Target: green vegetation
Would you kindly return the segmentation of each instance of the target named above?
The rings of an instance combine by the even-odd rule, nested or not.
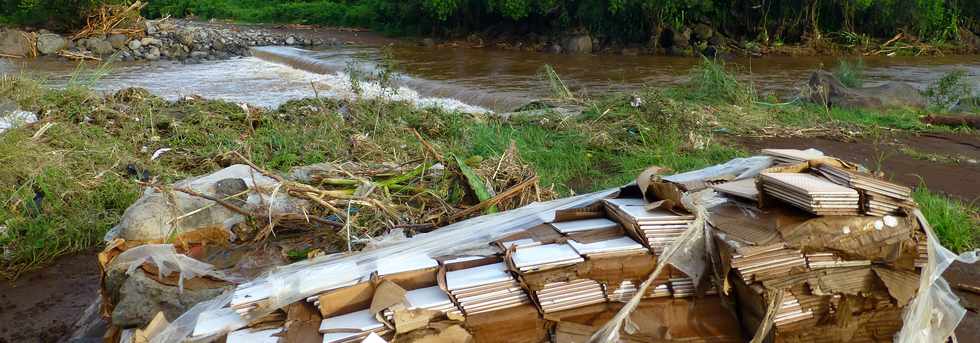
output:
[[[966,72],[958,69],[947,73],[934,83],[927,88],[926,93],[929,99],[930,105],[939,110],[946,110],[956,105],[961,102],[972,102],[972,104],[964,104],[975,108],[979,106],[976,98],[971,98],[973,90],[972,86]]]
[[[604,39],[630,43],[646,43],[665,29],[707,23],[730,38],[776,45],[825,38],[844,46],[866,44],[870,37],[887,40],[899,32],[905,32],[925,40],[937,43],[957,41],[957,30],[963,28],[977,30],[980,8],[971,0],[867,0],[797,1],[639,0],[467,0],[272,0],[152,0],[145,9],[145,14],[152,17],[193,15],[205,19],[216,18],[252,22],[298,23],[368,27],[385,32],[407,34],[463,34],[491,29],[521,35],[529,32],[550,34],[583,27]],[[70,28],[79,26],[83,19],[78,16],[98,4],[128,2],[124,0],[0,0],[0,22]]]
[[[0,275],[10,278],[59,256],[96,246],[103,235],[139,195],[144,182],[166,183],[210,172],[238,161],[229,152],[239,152],[264,168],[277,171],[325,161],[390,162],[418,161],[428,155],[415,130],[442,155],[477,161],[498,158],[514,143],[523,159],[537,170],[542,186],[552,185],[561,196],[622,185],[652,164],[683,172],[748,154],[726,140],[727,134],[799,134],[803,128],[837,131],[860,132],[870,127],[920,130],[913,111],[875,112],[831,109],[828,116],[812,105],[760,103],[725,67],[706,60],[686,85],[669,89],[648,88],[631,95],[613,94],[593,99],[568,99],[586,109],[580,116],[568,117],[555,113],[507,118],[450,112],[436,108],[416,108],[409,103],[367,99],[346,101],[312,98],[290,101],[275,109],[249,109],[228,102],[189,98],[172,103],[135,88],[100,97],[79,83],[62,90],[46,89],[35,81],[18,78],[0,78],[0,98],[10,98],[23,109],[43,114],[42,122],[0,134],[0,195]],[[976,209],[921,189],[916,196],[944,243],[957,250],[976,246]],[[552,69],[545,82],[560,82],[559,74]],[[172,148],[156,160],[150,158],[160,148]]]
[[[864,72],[865,66],[863,60],[859,59],[851,61],[841,59],[838,63],[837,67],[833,70],[834,75],[846,86],[854,88],[855,87],[863,87],[864,79]]]
[[[977,223],[980,210],[971,204],[964,204],[945,196],[930,192],[925,186],[919,186],[913,195],[920,208],[944,246],[958,253],[980,248],[980,232],[977,228]]]

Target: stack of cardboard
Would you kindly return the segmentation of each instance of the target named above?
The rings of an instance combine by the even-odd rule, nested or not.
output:
[[[654,253],[659,255],[685,231],[690,223],[696,218],[690,214],[678,214],[659,208],[647,210],[648,203],[644,200],[639,198],[621,198],[619,199],[605,199],[604,203],[610,215],[620,223],[627,227],[645,240],[648,246]]]
[[[745,246],[736,248],[735,253],[731,258],[731,266],[744,280],[761,281],[782,276],[795,268],[801,268],[805,267],[806,260],[801,252],[797,249],[792,249],[786,248],[785,244],[779,243],[763,246]]]
[[[646,248],[629,237],[625,236],[619,236],[619,237],[596,241],[589,243],[585,243],[572,240],[568,242],[577,253],[583,256],[591,258],[598,258],[608,256],[620,256],[646,252]]]
[[[545,244],[540,245],[518,248],[511,256],[514,266],[521,272],[542,271],[576,264],[585,261],[573,247],[567,244]]]
[[[823,153],[816,150],[778,149],[762,149],[761,154],[772,157],[776,165],[791,165],[806,162],[810,160],[819,159],[824,157]]]
[[[521,305],[529,302],[527,295],[517,281],[508,271],[505,263],[495,263],[476,267],[447,272],[445,276],[447,289],[460,307],[462,314],[469,316],[480,313],[500,310]],[[452,308],[449,312],[459,314]]]
[[[744,201],[737,198],[709,210],[708,224],[716,251],[711,251],[716,284],[732,286],[725,289],[726,296],[733,298],[742,327],[751,337],[769,319],[773,324],[763,337],[772,342],[857,342],[890,341],[900,327],[902,311],[914,294],[918,281],[915,269],[927,256],[921,248],[924,240],[917,241],[919,227],[914,218],[893,216],[871,217],[858,215],[859,197],[867,194],[865,189],[853,189],[851,183],[830,182],[816,175],[818,168],[804,168],[801,173],[762,172],[756,181],[764,202]],[[861,185],[872,185],[882,190],[882,183],[863,180]]]
[[[534,292],[538,302],[544,313],[550,313],[577,308],[599,303],[606,302],[604,290],[601,284],[594,280],[588,279],[576,279],[571,281],[547,283],[542,289]]]
[[[362,310],[346,314],[323,319],[319,328],[319,332],[323,334],[323,343],[336,343],[359,342],[371,334],[375,333],[383,336],[391,331],[371,314],[369,310]]]
[[[813,168],[819,173],[834,183],[861,191],[863,196],[862,204],[865,214],[876,216],[882,216],[899,213],[902,208],[909,208],[916,207],[911,197],[911,188],[885,181],[868,174],[836,167],[828,164],[823,164]]]
[[[447,313],[451,311],[458,311],[455,305],[446,293],[439,286],[433,286],[407,291],[405,295],[405,307],[409,310],[415,310],[422,309]],[[383,311],[384,317],[392,322],[394,314],[390,308]]]
[[[639,282],[634,280],[624,280],[618,286],[607,288],[607,296],[609,301],[620,302],[628,302],[636,293],[639,286]],[[647,298],[655,298],[668,297],[672,296],[670,288],[667,283],[661,283],[649,287],[647,293],[642,297]]]
[[[836,184],[816,176],[802,173],[762,173],[760,180],[765,194],[812,213],[819,215],[858,215],[860,198],[856,190]]]

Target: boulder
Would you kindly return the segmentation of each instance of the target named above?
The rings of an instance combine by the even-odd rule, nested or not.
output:
[[[194,289],[163,284],[151,278],[141,269],[137,269],[131,274],[127,276],[125,268],[111,268],[106,274],[105,285],[110,294],[115,294],[112,298],[115,302],[111,317],[112,324],[121,327],[141,327],[146,325],[156,313],[162,311],[167,318],[177,318],[197,303],[211,299],[219,295],[232,286]]]
[[[27,33],[21,30],[9,29],[0,29],[0,54],[16,56],[26,56],[30,54],[32,50],[32,42],[27,37]]]
[[[90,50],[95,54],[104,56],[112,54],[114,51],[113,45],[107,40],[95,39],[94,38],[89,40],[87,44]]]
[[[121,49],[125,47],[127,42],[129,41],[129,37],[125,35],[119,34],[112,34],[108,39],[109,42],[114,49]]]
[[[290,36],[286,38],[285,43],[287,45],[294,45],[296,42],[296,38],[292,36]]]
[[[908,107],[915,108],[924,108],[927,104],[927,100],[919,91],[909,84],[900,82],[890,82],[879,86],[858,88],[850,88],[842,84],[832,73],[825,71],[816,71],[811,76],[808,82],[809,99],[814,102],[828,106],[845,107],[876,108]]]
[[[194,28],[184,28],[177,31],[176,35],[177,41],[186,46],[191,47],[194,45],[195,38],[197,30]]]
[[[144,46],[159,46],[161,45],[161,41],[159,39],[151,37],[145,37],[141,39],[141,44]]]
[[[245,220],[245,217],[220,205],[214,206],[212,201],[180,192],[174,192],[171,197],[149,188],[136,202],[125,211],[119,223],[106,238],[111,239],[116,237],[131,240],[146,241],[164,238],[171,234],[176,235],[198,229],[220,227],[229,229],[234,225]],[[278,182],[245,165],[234,165],[208,175],[183,180],[174,184],[174,188],[186,188],[202,194],[214,195],[229,191],[223,181],[219,189],[219,181],[236,178],[244,180],[250,192],[243,196],[244,202],[243,209],[269,211],[270,203],[272,213],[302,213],[302,208],[307,202],[286,195],[282,192],[277,193],[274,200],[267,191],[277,188]],[[174,219],[188,213],[193,213],[176,221]]]
[[[142,55],[145,59],[153,61],[154,60],[159,60],[161,56],[161,52],[159,48],[156,46],[150,46],[146,53]]]
[[[42,34],[37,37],[37,49],[40,54],[47,55],[54,54],[61,50],[66,48],[67,44],[68,43],[66,39],[59,35],[51,33],[45,33],[47,34]]]
[[[667,46],[670,47],[675,47],[682,50],[690,47],[690,41],[692,33],[691,28],[683,27],[679,29],[671,29],[667,31],[669,40]]]
[[[593,42],[592,37],[588,34],[576,34],[563,39],[561,47],[563,52],[573,54],[591,53],[593,49]]]
[[[128,45],[129,49],[135,51],[139,50],[142,46],[142,44],[140,40],[139,40],[133,39],[135,40],[130,41]]]

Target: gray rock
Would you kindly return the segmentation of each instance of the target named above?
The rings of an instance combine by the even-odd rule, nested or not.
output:
[[[135,40],[130,41],[128,45],[130,49],[130,50],[137,51],[142,47],[142,44],[140,40],[139,40],[133,39]]]
[[[167,318],[177,318],[192,306],[200,302],[212,299],[231,287],[207,289],[185,289],[181,291],[178,287],[161,284],[150,278],[139,268],[131,275],[127,276],[122,268],[112,268],[107,274],[106,281],[107,289],[113,294],[117,294],[112,298],[117,300],[111,316],[113,325],[124,327],[143,327],[154,317],[156,313],[162,311]]]
[[[182,44],[190,47],[194,45],[194,42],[196,30],[192,28],[186,28],[178,31],[176,35],[178,41]]]
[[[562,41],[562,48],[563,52],[572,54],[591,53],[593,49],[593,42],[591,37],[587,34],[579,34],[568,37]]]
[[[114,49],[121,49],[125,47],[127,42],[129,41],[129,37],[125,35],[119,34],[112,34],[108,39],[109,43],[111,44]]]
[[[151,61],[160,59],[161,55],[160,49],[156,46],[151,46],[148,50],[144,55],[144,58]]]
[[[429,48],[435,47],[435,41],[431,38],[426,38],[422,40],[422,44],[424,47]]]
[[[286,38],[285,43],[287,45],[294,45],[296,42],[296,38],[292,36],[290,36]]]
[[[61,36],[56,34],[50,33],[45,33],[47,34],[42,34],[37,37],[37,46],[38,52],[44,55],[48,55],[56,53],[61,50],[66,48],[67,44],[67,40]]]
[[[151,37],[145,37],[141,40],[141,44],[144,46],[159,46],[161,45],[161,41],[159,39]]]
[[[209,54],[208,52],[202,51],[193,51],[189,54],[191,58],[200,59],[204,59],[208,58]]]
[[[19,56],[27,56],[32,50],[31,41],[26,37],[26,32],[14,29],[0,29],[0,54]]]
[[[95,39],[89,39],[88,43],[90,50],[96,54],[103,56],[112,54],[114,51],[113,45],[109,41],[105,40]]]
[[[690,40],[692,32],[688,27],[684,27],[679,30],[673,29],[668,30],[669,36],[669,46],[678,48],[683,49],[690,47]]]
[[[559,54],[562,52],[562,47],[558,44],[553,44],[549,46],[548,51],[552,53]]]
[[[899,107],[924,108],[927,104],[927,100],[919,91],[909,84],[900,82],[890,82],[877,87],[850,88],[844,85],[831,73],[826,71],[815,71],[810,77],[807,90],[811,101],[828,106],[872,108],[890,108]]]
[[[145,241],[163,238],[171,234],[178,234],[203,228],[224,227],[228,228],[245,220],[243,216],[222,206],[211,206],[214,202],[178,192],[171,197],[149,189],[136,202],[125,211],[118,226],[118,237],[128,240],[138,240]],[[243,179],[253,191],[249,193],[247,204],[243,206],[246,210],[251,209],[269,211],[270,203],[272,213],[299,213],[306,202],[281,193],[271,200],[266,196],[260,198],[255,189],[274,189],[278,184],[275,180],[261,175],[246,165],[234,165],[208,175],[179,181],[173,186],[192,189],[203,194],[217,194],[216,185],[219,181],[230,178]],[[174,219],[182,213],[195,213],[174,222]]]

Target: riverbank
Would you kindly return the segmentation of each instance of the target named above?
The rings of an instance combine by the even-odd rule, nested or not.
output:
[[[483,113],[462,113],[385,98],[336,99],[312,98],[290,101],[276,108],[267,109],[191,96],[172,102],[132,88],[104,96],[78,84],[62,89],[48,89],[34,81],[7,77],[0,82],[0,94],[25,111],[40,114],[37,122],[0,133],[0,155],[9,167],[0,172],[0,194],[10,202],[0,210],[5,219],[0,244],[4,247],[3,272],[8,279],[41,266],[55,257],[99,245],[102,236],[148,184],[169,183],[189,176],[207,173],[230,164],[229,152],[241,152],[263,168],[279,171],[325,161],[389,162],[410,161],[426,154],[427,146],[476,161],[499,159],[513,142],[523,159],[535,168],[542,184],[564,195],[617,186],[627,182],[644,167],[653,164],[683,171],[750,154],[760,145],[807,145],[811,137],[825,137],[826,142],[856,142],[893,151],[892,140],[902,138],[908,147],[899,154],[877,155],[874,151],[854,150],[854,160],[867,161],[869,169],[888,163],[938,154],[919,144],[924,133],[975,140],[975,131],[928,126],[917,121],[922,110],[829,110],[803,102],[774,106],[760,100],[716,67],[709,65],[697,69],[688,84],[666,88],[647,88],[631,94],[615,94],[591,98],[568,91],[557,101],[583,109],[580,115],[569,117],[552,110],[534,111],[532,115],[513,114],[505,118]],[[916,196],[947,246],[959,250],[976,247],[977,210],[968,190],[979,175],[975,154],[964,153],[933,164],[922,162],[897,171],[892,177],[921,189]],[[948,167],[963,175],[962,180],[946,177]],[[848,149],[846,143],[826,143],[827,149]],[[910,178],[909,172],[924,176],[919,183]],[[780,141],[795,136],[797,141]]]

